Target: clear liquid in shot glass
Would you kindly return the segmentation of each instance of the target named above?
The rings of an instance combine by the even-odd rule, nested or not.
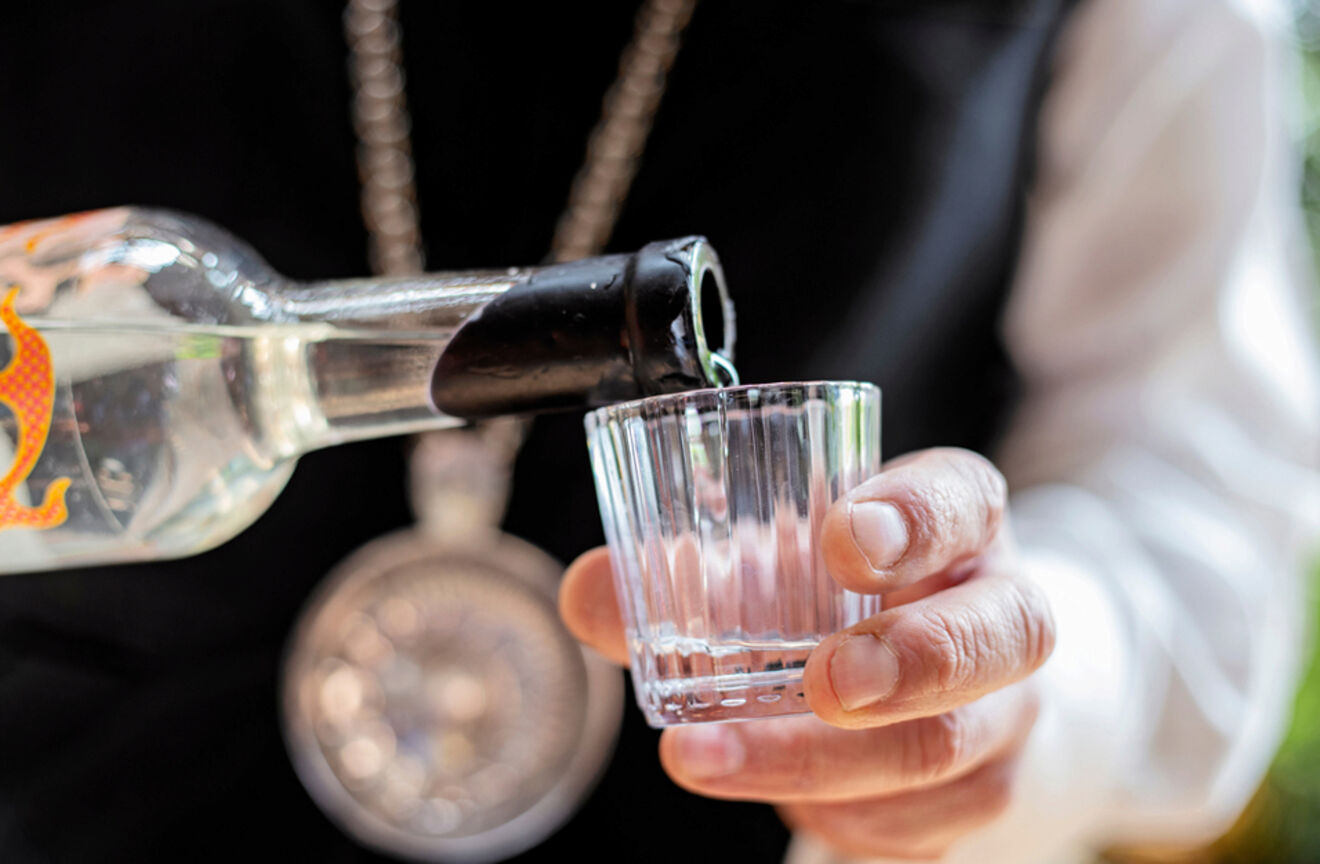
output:
[[[880,598],[843,590],[827,573],[817,540],[825,512],[840,495],[879,469],[879,392],[873,385],[848,382],[812,382],[730,387],[647,399],[595,411],[587,422],[592,461],[632,658],[632,673],[638,700],[652,725],[744,719],[809,711],[802,689],[802,670],[812,649],[825,636],[880,611]]]

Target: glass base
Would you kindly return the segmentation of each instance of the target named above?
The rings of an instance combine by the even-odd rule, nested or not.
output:
[[[717,656],[705,653],[652,655],[642,666],[663,673],[646,681],[634,672],[633,679],[639,703],[650,725],[657,728],[687,723],[726,722],[811,713],[803,692],[802,671],[810,651],[810,646],[790,650],[723,652]]]

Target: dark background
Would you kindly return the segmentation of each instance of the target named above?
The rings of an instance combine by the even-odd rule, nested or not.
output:
[[[747,381],[849,376],[879,382],[885,393],[885,452],[944,443],[988,449],[1014,389],[993,325],[1012,271],[1023,199],[1029,186],[1035,112],[1066,2],[805,2],[709,0],[698,7],[611,250],[631,249],[660,238],[704,232],[721,253],[739,314],[738,364]],[[411,521],[403,492],[405,442],[387,439],[306,456],[282,498],[251,530],[219,550],[187,561],[0,579],[0,861],[138,860],[375,860],[327,823],[296,781],[280,739],[276,689],[282,645],[305,597],[329,569],[362,543]],[[366,274],[340,4],[307,0],[88,0],[9,7],[0,36],[0,223],[118,204],[163,206],[200,214],[251,242],[280,273],[309,280]],[[539,263],[632,26],[635,3],[519,4],[403,1],[401,12],[423,232],[431,270]],[[632,861],[778,860],[788,836],[768,807],[702,800],[674,788],[657,766],[654,735],[630,704],[618,753],[596,794],[573,822],[524,861],[594,849]],[[566,560],[601,541],[578,416],[542,418],[521,457],[507,527]]]

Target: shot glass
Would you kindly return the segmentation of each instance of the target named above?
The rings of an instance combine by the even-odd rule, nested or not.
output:
[[[824,636],[880,612],[881,598],[845,591],[827,573],[817,539],[824,514],[839,496],[879,469],[880,390],[871,384],[853,382],[793,382],[692,391],[617,404],[591,412],[585,422],[594,477],[631,657],[631,671],[636,697],[651,726],[737,720],[809,712],[802,688],[802,670],[811,651]]]

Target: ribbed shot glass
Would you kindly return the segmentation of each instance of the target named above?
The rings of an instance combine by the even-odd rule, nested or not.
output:
[[[809,712],[802,690],[802,667],[822,637],[879,612],[881,598],[843,590],[825,569],[817,538],[826,510],[842,493],[879,470],[880,391],[874,385],[854,382],[801,382],[739,386],[654,397],[597,409],[585,418],[593,472],[631,657],[632,676],[637,699],[651,726],[742,719]]]

